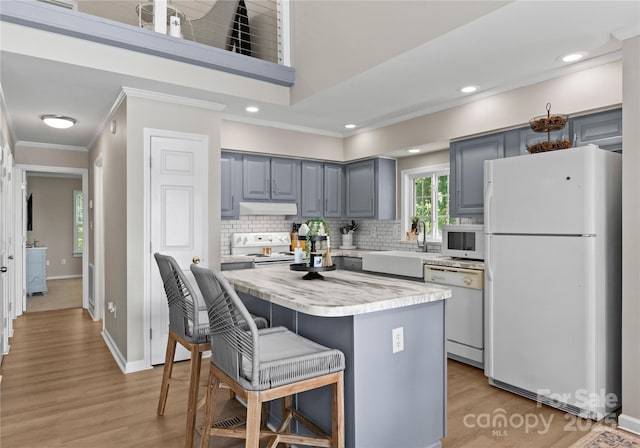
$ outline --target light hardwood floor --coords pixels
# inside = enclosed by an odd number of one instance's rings
[[[27,296],[27,303],[26,312],[32,312],[47,311],[59,309],[82,308],[82,278],[47,280],[47,286],[48,292],[45,294],[35,294],[31,296]]]
[[[183,447],[188,383],[173,383],[170,392],[164,417],[155,416],[162,375],[161,367],[127,375],[122,374],[102,340],[100,322],[93,322],[82,308],[26,314],[16,320],[9,355],[5,356],[0,373],[3,377],[0,386],[0,447],[8,448],[46,447],[111,448],[117,447],[156,448]],[[568,421],[562,413],[489,386],[481,371],[450,360],[448,379],[448,436],[443,442],[444,448],[465,447],[523,447],[566,448],[583,435],[581,431],[563,431]],[[551,428],[542,435],[543,424],[528,430],[511,426],[506,428],[483,427],[482,415],[493,416],[503,408],[507,416],[543,415],[546,422],[553,415]],[[223,417],[232,415],[242,408],[225,394],[219,394],[226,404]],[[215,448],[240,448],[244,443],[231,439],[215,439]],[[180,362],[174,368],[175,375],[186,375],[188,363]],[[208,362],[203,362],[202,378],[204,382],[208,376]],[[383,448],[415,448],[411,447],[378,447]]]

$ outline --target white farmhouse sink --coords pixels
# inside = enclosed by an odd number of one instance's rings
[[[378,252],[366,252],[362,254],[362,266],[363,270],[381,273],[398,275],[419,278],[423,278],[423,267],[425,259],[442,256],[438,253],[415,252],[409,251],[380,251]]]

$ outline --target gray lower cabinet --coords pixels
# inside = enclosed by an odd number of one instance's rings
[[[322,162],[303,161],[301,165],[302,170],[301,183],[301,216],[306,218],[323,217],[323,208],[324,200],[323,196],[324,190],[324,167]]]
[[[277,158],[273,158],[264,156],[246,155],[243,158],[243,168],[242,172],[243,186],[243,199],[248,200],[270,200],[297,201],[299,196],[300,176],[300,161],[295,159]]]
[[[231,153],[221,153],[221,218],[238,219],[239,215],[239,204],[242,194],[242,160],[241,156]]]
[[[333,257],[334,263],[337,269],[349,270],[354,271],[362,271],[362,257],[340,256],[336,256],[338,257]]]
[[[597,145],[602,149],[618,152],[622,152],[622,109],[617,109],[576,117],[570,119],[573,136],[573,147],[583,146],[589,144],[593,144]]]
[[[346,200],[346,207],[345,214],[347,218],[395,219],[395,207],[396,163],[395,159],[378,158],[347,164],[345,168]]]
[[[48,291],[46,283],[46,268],[47,248],[45,247],[26,248],[26,285],[27,295],[31,295],[35,293],[45,293]]]
[[[450,147],[450,215],[454,217],[482,216],[484,209],[484,161],[505,157],[504,143],[505,137],[504,133],[498,133],[461,141],[453,142]]]

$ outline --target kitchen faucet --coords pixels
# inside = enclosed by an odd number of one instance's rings
[[[417,244],[420,251],[426,252],[427,250],[426,237],[426,225],[422,218],[420,219],[417,224],[416,231],[418,234]],[[421,225],[422,227],[422,231],[423,239],[421,244],[419,237],[419,236],[421,232],[420,231]]]

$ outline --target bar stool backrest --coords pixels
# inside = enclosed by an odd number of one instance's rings
[[[254,320],[235,291],[222,274],[191,264],[191,269],[206,303],[209,317],[212,352],[211,362],[215,364],[234,380],[242,384],[249,381],[253,387],[257,387],[259,379],[258,370],[259,357],[258,330]],[[245,378],[243,374],[243,368],[246,368],[247,364],[251,366],[249,378]]]
[[[198,343],[207,342],[209,337],[208,332],[208,326],[204,325],[207,322],[200,322],[201,318],[199,312],[200,306],[197,293],[188,280],[185,274],[173,257],[155,252],[154,256],[160,272],[168,302],[169,310],[169,325],[171,329],[191,343]]]

